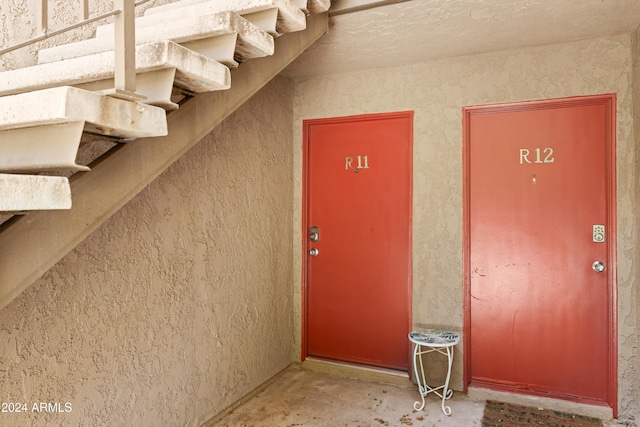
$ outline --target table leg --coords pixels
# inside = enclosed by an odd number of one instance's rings
[[[442,397],[442,409],[445,415],[450,416],[451,414],[451,409],[449,406],[445,406],[445,400],[452,398],[453,391],[448,388],[450,379],[453,359],[453,355],[454,347],[446,347],[448,360],[448,369],[446,379],[443,390]]]
[[[416,411],[420,411],[424,408],[425,404],[425,395],[427,394],[426,387],[426,382],[424,374],[424,369],[422,361],[422,357],[418,357],[421,346],[416,344],[414,345],[413,360],[413,365],[419,392],[422,400],[421,405],[419,400],[414,403],[414,408]],[[418,372],[418,360],[420,364],[420,372]]]

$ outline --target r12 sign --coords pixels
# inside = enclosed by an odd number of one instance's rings
[[[548,147],[543,149],[539,148],[535,148],[533,154],[529,149],[521,148],[520,151],[519,162],[521,165],[526,163],[529,164],[554,163],[555,159],[553,155],[554,151],[553,148]]]

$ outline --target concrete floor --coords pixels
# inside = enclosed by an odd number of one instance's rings
[[[209,423],[206,427],[350,427],[411,426],[444,427],[481,426],[485,400],[481,397],[471,397],[457,391],[447,403],[452,409],[452,416],[444,415],[437,397],[432,394],[427,397],[427,403],[423,411],[415,411],[412,406],[419,397],[417,387],[404,376],[390,374],[382,375],[356,369],[344,369],[321,364],[309,364],[305,363],[305,367],[292,366],[275,377],[272,381],[244,400],[234,409]],[[612,419],[606,419],[605,427],[618,425]],[[580,408],[572,412],[585,413]],[[553,408],[563,410],[568,408]]]

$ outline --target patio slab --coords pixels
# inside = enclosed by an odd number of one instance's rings
[[[233,409],[204,424],[208,427],[371,427],[389,426],[440,427],[481,426],[485,400],[473,398],[457,390],[448,402],[452,410],[452,416],[443,415],[438,397],[429,395],[424,411],[415,411],[412,404],[419,399],[417,387],[406,378],[393,374],[388,376],[389,382],[381,375],[360,372],[359,368],[351,368],[352,375],[348,374],[349,369],[337,369],[330,364],[324,373],[315,362],[311,369],[293,365],[279,374],[271,381],[243,400]],[[620,425],[614,420],[606,420],[603,426],[608,427]]]
[[[450,417],[445,416],[440,407],[440,401],[430,397],[424,410],[419,412],[413,410],[413,404],[419,397],[417,388],[366,380],[347,378],[300,368],[294,366],[284,371],[270,384],[232,411],[206,427],[282,427],[305,426],[313,427],[346,426],[352,427],[397,426],[409,425],[416,426],[479,426],[484,408],[484,402],[471,401],[461,394],[455,394],[449,402],[453,412]]]

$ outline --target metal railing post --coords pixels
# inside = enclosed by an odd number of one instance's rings
[[[115,17],[115,35],[114,42],[115,64],[115,77],[114,84],[116,91],[123,91],[132,93],[136,92],[135,42],[135,4],[134,0],[115,0],[115,7],[120,11]]]
[[[88,20],[89,16],[89,0],[81,0],[81,16],[83,21],[84,21]]]
[[[40,35],[46,35],[48,31],[48,0],[41,0],[40,4],[39,4],[37,20],[38,20],[38,27],[39,25],[38,31]]]

